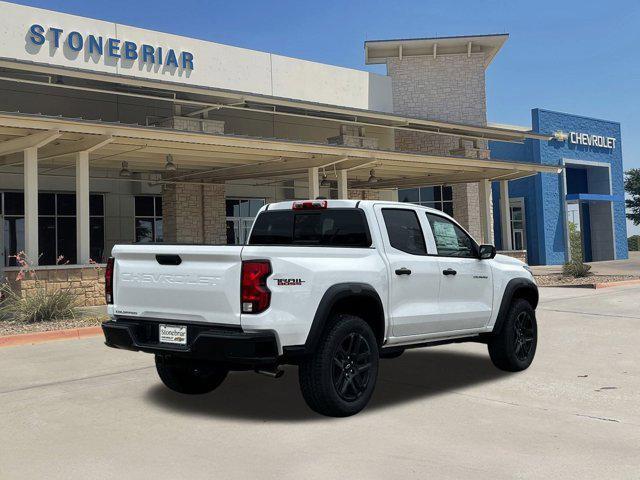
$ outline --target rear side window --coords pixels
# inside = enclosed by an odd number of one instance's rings
[[[389,238],[392,247],[407,253],[417,255],[426,255],[427,253],[424,236],[415,211],[406,209],[382,209],[382,213]]]
[[[266,211],[257,216],[249,241],[249,245],[298,245],[344,247],[361,247],[365,248],[371,246],[371,240],[364,213],[358,209],[327,209],[318,211],[304,211],[282,210]]]

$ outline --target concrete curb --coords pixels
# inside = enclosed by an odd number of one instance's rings
[[[627,280],[612,282],[599,283],[593,284],[595,289],[606,288],[625,285],[631,285],[640,284],[640,279],[635,279],[637,280]]]
[[[49,331],[3,336],[0,337],[0,348],[3,347],[42,343],[51,341],[69,339],[78,339],[87,337],[96,336],[102,333],[101,325],[93,327],[88,327]]]
[[[576,285],[552,285],[540,286],[540,288],[574,288],[597,289],[608,288],[612,287],[628,285],[633,285],[640,284],[640,279],[635,279],[633,280],[624,280],[620,281],[599,283],[595,283]]]

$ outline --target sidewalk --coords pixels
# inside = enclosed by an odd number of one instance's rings
[[[593,262],[588,263],[592,267],[591,272],[595,275],[640,275],[640,252],[629,252],[629,259],[625,260],[620,260]],[[562,273],[562,265],[548,265],[544,266],[531,266],[534,275],[549,275]]]

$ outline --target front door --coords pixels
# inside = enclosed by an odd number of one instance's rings
[[[428,256],[423,231],[424,225],[417,213],[421,212],[410,208],[385,208],[376,206],[376,214],[383,236],[385,253],[390,267],[389,288],[389,314],[391,319],[392,335],[396,337],[438,332],[440,328],[439,322],[440,318],[438,304],[440,281],[438,258]]]
[[[442,216],[430,213],[426,213],[431,231],[428,233],[433,236],[442,280],[440,285],[439,304],[441,320],[447,331],[452,331],[482,328],[488,323],[492,312],[493,296],[493,277],[489,262],[477,259],[477,248],[475,243],[467,233],[452,221]]]

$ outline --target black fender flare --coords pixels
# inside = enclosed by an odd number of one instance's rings
[[[535,310],[537,306],[539,298],[538,286],[531,280],[524,278],[514,278],[509,281],[506,286],[503,294],[500,306],[494,327],[492,333],[500,333],[513,299],[515,296],[519,296],[523,293],[525,293],[525,297],[532,299],[532,308]]]
[[[383,320],[385,323],[384,328],[386,328],[386,320],[383,305],[379,295],[373,286],[365,283],[341,283],[332,286],[325,292],[318,306],[306,341],[304,347],[304,351],[308,353],[313,352],[316,348],[326,324],[329,319],[329,315],[332,309],[337,302],[345,298],[352,296],[366,297],[371,299],[376,305],[382,313]]]

